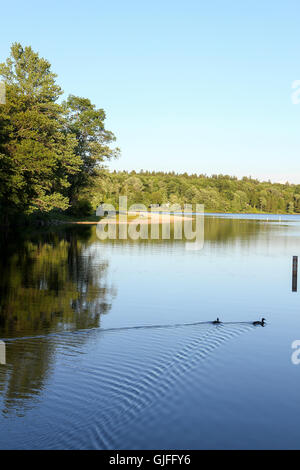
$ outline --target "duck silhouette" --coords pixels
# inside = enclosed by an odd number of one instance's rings
[[[218,317],[216,317],[218,318],[211,323],[215,324],[220,324],[221,323]]]
[[[260,321],[254,321],[253,324],[255,326],[265,326],[265,318],[261,318],[263,319]]]

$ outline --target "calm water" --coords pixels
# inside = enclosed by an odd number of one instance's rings
[[[15,239],[11,235],[1,238],[0,285],[0,338],[6,343],[6,365],[0,365],[0,448],[80,448],[84,449],[207,448],[299,448],[300,401],[299,397],[300,367],[291,363],[291,343],[300,337],[300,293],[292,292],[291,267],[292,255],[300,255],[300,217],[260,217],[208,215],[205,219],[205,245],[202,251],[187,251],[182,241],[130,242],[102,242],[97,239],[94,226],[73,227],[46,233],[24,234]],[[254,327],[250,322],[262,316],[268,318],[266,327]],[[226,323],[217,326],[208,323],[218,316]]]

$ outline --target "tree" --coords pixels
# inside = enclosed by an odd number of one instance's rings
[[[0,140],[0,202],[2,211],[22,211],[28,214],[37,210],[47,212],[54,208],[66,209],[69,203],[66,190],[69,185],[68,178],[80,172],[81,161],[74,151],[76,145],[76,141],[74,136],[64,131],[64,119],[62,106],[56,103],[62,91],[55,81],[56,75],[51,71],[51,67],[48,61],[42,58],[29,47],[23,48],[19,43],[12,44],[10,57],[5,62],[0,64],[0,76],[4,79],[6,86],[6,104],[0,107],[0,120],[3,124]]]
[[[291,200],[287,205],[287,212],[289,213],[293,213],[294,211],[294,204]]]
[[[18,42],[11,46],[10,56],[5,63],[0,63],[0,77],[4,80],[6,87],[6,105],[0,105],[0,208],[2,217],[16,213],[48,212],[54,209],[66,209],[72,204],[82,207],[88,203],[82,205],[84,194],[83,189],[87,186],[91,187],[92,179],[99,171],[106,159],[118,156],[120,149],[111,149],[109,144],[115,140],[115,136],[104,128],[105,113],[102,109],[98,109],[87,99],[71,95],[60,105],[58,100],[63,92],[56,82],[56,76],[51,70],[50,63],[28,47],[23,48]]]
[[[71,203],[75,204],[79,197],[83,187],[91,184],[91,180],[97,173],[97,169],[101,168],[105,160],[118,157],[119,153],[119,148],[111,149],[109,144],[116,140],[113,133],[105,129],[104,123],[106,116],[103,109],[98,109],[93,105],[89,99],[70,95],[67,100],[63,103],[66,121],[66,133],[76,138],[75,155],[79,157],[82,163],[81,171],[76,173],[69,178],[70,184],[68,193]]]

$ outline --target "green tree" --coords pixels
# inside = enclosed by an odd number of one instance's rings
[[[76,141],[75,136],[65,131],[65,122],[62,106],[56,102],[63,91],[56,83],[56,75],[51,71],[51,67],[48,61],[42,58],[29,47],[23,48],[19,43],[12,44],[10,57],[5,62],[0,64],[0,74],[6,85],[6,104],[0,107],[0,121],[3,125],[0,140],[0,202],[2,214],[7,212],[20,211],[30,213],[38,210],[46,212],[55,208],[66,209],[69,204],[66,189],[70,186],[69,178],[80,172],[81,164],[80,157],[75,153]]]
[[[105,129],[104,123],[106,116],[103,109],[98,109],[93,105],[89,99],[70,95],[63,104],[66,120],[66,131],[68,135],[76,137],[75,155],[82,161],[81,171],[73,174],[69,179],[70,185],[68,189],[68,193],[71,203],[75,205],[83,188],[92,183],[92,179],[97,175],[97,170],[103,168],[103,162],[112,158],[117,158],[119,154],[119,148],[112,149],[109,144],[116,140],[113,133]]]

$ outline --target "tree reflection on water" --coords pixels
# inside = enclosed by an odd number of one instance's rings
[[[51,370],[57,342],[48,339],[49,333],[72,331],[99,327],[102,315],[110,311],[112,299],[115,295],[115,289],[108,283],[108,261],[97,252],[95,257],[94,247],[90,245],[91,227],[73,227],[50,232],[15,238],[8,234],[2,236],[0,248],[0,339],[6,338],[7,364],[0,366],[0,405],[2,397],[4,402],[2,408],[4,413],[10,409],[23,410],[27,398],[27,404],[32,403],[43,388]],[[80,341],[85,341],[88,335],[83,335]]]

